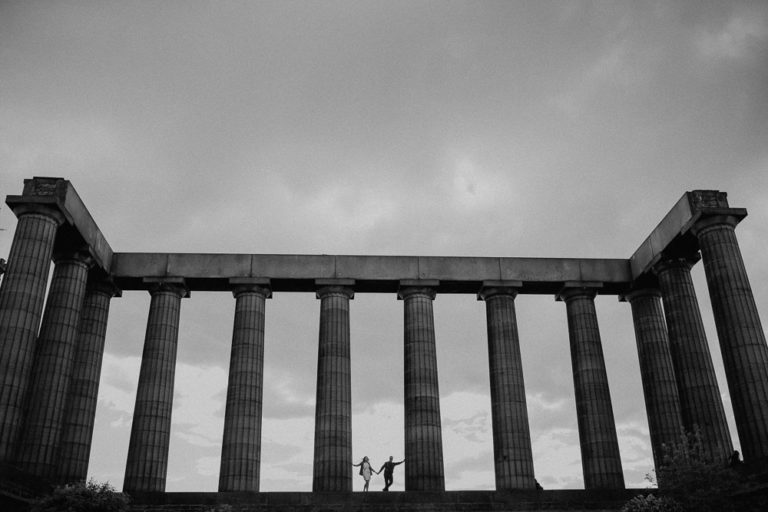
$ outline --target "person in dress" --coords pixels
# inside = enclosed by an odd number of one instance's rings
[[[371,465],[367,456],[364,456],[362,461],[358,464],[353,464],[354,467],[360,467],[359,474],[364,477],[365,482],[363,492],[367,492],[369,489],[369,485],[372,474],[376,472],[373,470]]]

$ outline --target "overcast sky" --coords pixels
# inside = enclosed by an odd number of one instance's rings
[[[728,192],[731,205],[750,211],[737,232],[763,321],[768,321],[768,202],[768,2],[403,1],[217,1],[4,1],[0,2],[0,194],[21,194],[24,177],[57,175],[71,181],[115,251],[628,258],[686,190],[716,189]],[[311,490],[319,301],[312,294],[276,293],[267,305],[261,490]],[[217,484],[234,301],[230,294],[197,292],[183,300],[167,490],[215,490]],[[447,489],[490,489],[494,484],[484,303],[471,296],[440,296],[434,301]],[[583,487],[564,304],[549,296],[524,295],[517,304],[536,477],[547,489]],[[358,294],[351,304],[354,459],[368,455],[375,465],[403,456],[402,304],[395,296]],[[146,292],[128,292],[112,302],[90,476],[122,486],[149,296]],[[598,296],[597,307],[627,485],[642,486],[652,463],[630,308],[612,296]],[[699,264],[693,272],[732,431],[732,416],[703,273]],[[16,218],[5,205],[0,212],[0,255],[7,259]],[[403,490],[403,472],[398,472],[393,489]]]

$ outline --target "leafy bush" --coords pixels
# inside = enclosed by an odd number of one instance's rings
[[[747,472],[742,469],[740,464],[733,466],[724,460],[714,460],[706,449],[699,428],[691,432],[682,431],[678,442],[665,447],[664,463],[657,469],[655,478],[652,474],[645,476],[651,483],[658,483],[658,489],[653,495],[639,496],[627,502],[622,511],[627,512],[732,512],[763,511],[767,509],[766,486]]]
[[[37,501],[32,507],[31,512],[124,512],[128,511],[130,499],[126,494],[118,492],[108,483],[98,483],[92,480],[87,482],[82,482],[56,487],[51,493]]]
[[[622,507],[621,512],[683,512],[681,505],[671,498],[650,494],[648,495],[641,495],[637,496],[628,502]]]
[[[682,432],[678,442],[667,447],[663,465],[657,471],[657,478],[660,495],[672,498],[684,506],[685,510],[704,512],[710,511],[725,512],[735,510],[733,495],[744,488],[742,476],[729,466],[726,461],[714,460],[706,449],[699,429],[695,429],[691,433]]]

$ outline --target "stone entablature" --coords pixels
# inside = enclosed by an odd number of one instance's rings
[[[60,213],[64,218],[64,222],[57,237],[55,252],[65,245],[87,247],[97,266],[106,271],[111,268],[113,252],[111,248],[71,183],[63,178],[49,177],[36,177],[32,179],[25,180],[22,195],[10,195],[6,197],[6,203],[18,216],[23,209],[30,208],[48,208]]]
[[[273,291],[314,292],[316,279],[354,279],[356,293],[396,293],[404,280],[436,281],[434,287],[437,293],[457,293],[476,294],[487,281],[515,281],[521,283],[519,294],[554,294],[562,288],[565,282],[584,281],[603,283],[601,293],[616,294],[626,291],[632,283],[628,260],[612,259],[477,257],[397,256],[310,255],[228,254],[156,253],[114,253],[111,272],[117,284],[124,290],[146,289],[145,277],[183,277],[191,291],[229,291],[231,278],[258,277],[269,279]]]

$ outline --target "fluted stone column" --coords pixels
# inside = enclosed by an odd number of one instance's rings
[[[768,467],[768,350],[765,337],[734,229],[739,219],[733,216],[713,216],[702,219],[695,227],[700,246],[711,301],[738,433],[745,462],[757,466]]]
[[[578,424],[585,489],[624,489],[624,483],[617,437],[594,300],[596,293],[596,287],[574,283],[567,283],[557,298],[566,304]]]
[[[93,269],[86,288],[78,330],[73,369],[58,459],[57,480],[61,483],[68,483],[85,480],[87,475],[98,395],[109,309],[111,299],[116,296],[120,296],[121,292],[112,281],[102,276],[96,276]]]
[[[57,256],[41,328],[37,343],[27,404],[27,411],[16,461],[19,467],[36,476],[53,479],[56,475],[58,450],[64,421],[64,413],[70,385],[79,323],[91,258],[86,251]]]
[[[643,389],[655,467],[660,468],[664,461],[664,445],[671,446],[679,441],[680,434],[683,427],[679,396],[673,363],[669,347],[669,339],[661,302],[661,292],[654,288],[637,289],[621,298],[630,302],[632,311]]]
[[[123,490],[129,493],[136,491],[164,491],[166,482],[177,347],[181,299],[189,294],[181,279],[175,280],[161,280],[150,285],[151,299],[129,445]]]
[[[314,448],[313,491],[331,491],[352,492],[351,378],[349,301],[354,297],[351,280],[318,280],[317,297],[320,301],[320,315]]]
[[[402,282],[398,296],[404,301],[404,394],[405,416],[405,487],[407,491],[443,491],[445,487],[443,454],[434,322],[432,303],[434,299],[436,283],[417,283]]]
[[[701,431],[705,448],[715,461],[727,461],[732,451],[732,444],[713,364],[690,272],[693,260],[679,257],[670,257],[663,260],[653,268],[657,274],[662,295],[669,336],[670,351],[674,365],[684,427],[690,432],[697,428]]]
[[[535,483],[531,443],[523,375],[522,363],[514,302],[520,284],[502,283],[485,283],[478,296],[486,303],[491,404],[496,490],[517,489],[535,489]]]
[[[229,373],[218,491],[259,491],[262,420],[263,378],[265,325],[265,304],[271,293],[268,280],[242,279],[232,282],[234,296],[236,300]]]
[[[24,402],[30,379],[36,341],[41,318],[57,229],[65,219],[60,212],[46,207],[30,205],[15,208],[18,220],[0,292],[0,462],[9,463],[13,460],[22,426]]]

